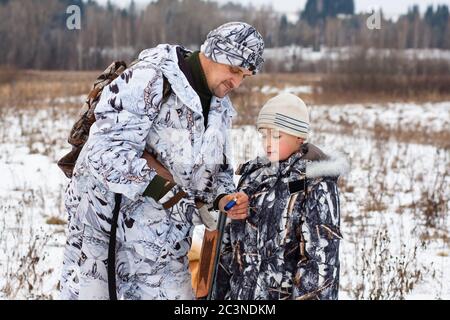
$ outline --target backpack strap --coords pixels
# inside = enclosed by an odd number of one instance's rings
[[[111,222],[110,236],[109,240],[108,249],[108,261],[107,265],[108,285],[109,296],[110,300],[117,300],[116,274],[116,238],[117,224],[122,198],[122,194],[115,193],[115,200],[114,209],[112,213],[113,216]]]

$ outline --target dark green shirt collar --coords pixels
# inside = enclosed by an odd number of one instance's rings
[[[208,86],[205,74],[200,62],[199,51],[195,51],[185,59],[191,70],[194,84],[196,90],[199,95],[207,97],[212,98],[212,94]]]
[[[185,75],[190,84],[199,97],[201,102],[204,119],[205,128],[207,127],[209,110],[212,97],[212,93],[209,89],[204,71],[201,65],[199,55],[199,51],[195,51],[189,55],[180,57],[179,54],[179,64],[181,69]]]

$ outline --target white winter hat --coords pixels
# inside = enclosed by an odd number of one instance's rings
[[[308,110],[306,105],[300,98],[293,94],[289,93],[282,93],[268,100],[261,109],[257,121],[257,129],[263,128],[277,129],[280,131],[302,138],[307,141],[308,137],[310,123]]]
[[[200,50],[206,57],[216,62],[244,68],[256,73],[262,68],[264,61],[263,57],[264,45],[264,41],[260,33],[252,26],[243,22],[230,22],[222,25],[208,33],[207,38],[201,47]]]

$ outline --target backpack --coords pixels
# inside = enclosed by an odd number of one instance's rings
[[[96,79],[79,113],[79,117],[73,125],[68,138],[68,143],[72,146],[72,150],[61,158],[57,163],[58,166],[68,178],[72,177],[74,168],[79,155],[84,145],[88,138],[90,128],[95,121],[95,108],[100,98],[103,89],[119,76],[127,69],[127,64],[123,61],[114,61],[111,65],[106,68]],[[163,78],[163,100],[167,99],[170,93],[171,89],[167,79],[164,75]],[[128,68],[135,64],[140,60],[136,60],[128,66]]]

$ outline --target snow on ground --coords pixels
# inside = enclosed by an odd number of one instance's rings
[[[378,139],[377,135],[384,130],[401,135],[402,130],[438,135],[449,131],[450,102],[423,105],[394,103],[386,105],[381,104],[332,106],[310,106],[313,131],[311,142],[329,151],[338,150],[347,155],[352,167],[350,174],[341,180],[341,206],[343,242],[341,248],[341,299],[397,299],[403,297],[410,299],[450,299],[450,256],[449,239],[450,223],[448,217],[450,202],[450,150],[401,139]],[[66,138],[74,118],[74,112],[57,106],[37,110],[23,109],[0,110],[0,170],[1,174],[0,195],[0,299],[49,299],[58,297],[58,283],[65,239],[65,216],[63,206],[64,188],[68,181],[56,165],[56,161],[69,149]],[[253,126],[244,126],[231,131],[234,147],[234,165],[250,159],[260,152],[257,135]],[[274,89],[267,87],[267,93]]]
[[[293,45],[289,46],[272,48],[266,48],[264,51],[264,58],[268,60],[283,61],[294,59],[298,61],[304,61],[317,62],[323,60],[334,60],[347,59],[352,52],[358,48],[356,47],[328,47],[322,46],[320,50],[316,51],[311,47],[304,47]],[[382,49],[370,48],[368,52],[370,55],[383,56],[394,54],[399,54],[409,59],[428,60],[437,59],[450,60],[450,50],[432,49],[407,49],[403,50],[393,49]]]
[[[261,87],[253,87],[252,90],[254,92],[260,92],[267,95],[272,94],[276,94],[280,92],[287,92],[295,94],[309,94],[313,93],[313,87],[304,85],[305,86],[286,86],[282,89],[280,90],[279,88],[267,85],[265,85]]]
[[[440,103],[427,103],[419,105],[408,103],[388,103],[387,105],[371,104],[366,105],[356,104],[332,106],[315,106],[311,107],[311,121],[315,122],[313,129],[318,127],[322,130],[336,130],[336,125],[345,125],[353,131],[373,131],[377,125],[382,125],[383,128],[393,130],[399,129],[402,131],[408,130],[425,134],[442,132],[450,129],[450,104],[445,101]]]
[[[426,60],[443,61],[450,61],[450,50],[432,49],[384,49],[370,48],[366,51],[361,51],[362,47],[330,47],[322,46],[319,50],[315,50],[311,47],[304,47],[294,45],[272,48],[267,48],[263,51],[266,62],[284,66],[284,70],[293,70],[302,64],[311,65],[316,65],[323,64],[330,66],[341,61],[345,61],[364,52],[367,53],[367,58],[392,58],[407,59],[411,61],[422,61]]]

